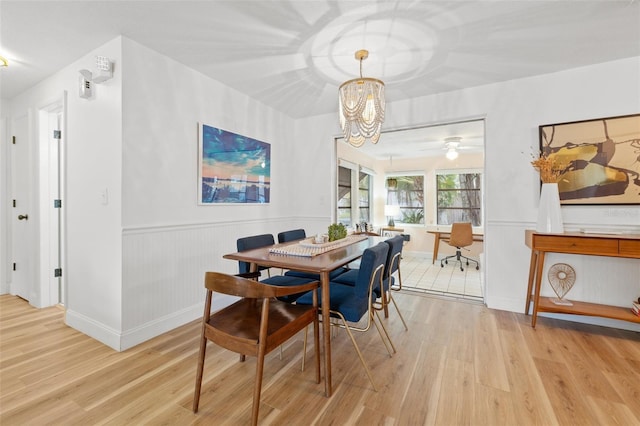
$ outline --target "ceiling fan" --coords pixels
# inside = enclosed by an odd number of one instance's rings
[[[446,158],[450,160],[455,160],[458,156],[458,149],[460,148],[460,144],[461,138],[459,137],[449,137],[444,139],[446,152]]]

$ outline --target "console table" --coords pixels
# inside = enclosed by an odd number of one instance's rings
[[[544,266],[545,254],[550,252],[557,253],[615,257],[640,259],[640,234],[627,234],[615,235],[611,234],[573,233],[549,234],[525,230],[525,243],[531,250],[531,254],[525,314],[529,314],[531,299],[534,303],[531,326],[535,327],[538,312],[546,312],[594,316],[640,323],[640,318],[630,311],[631,299],[628,307],[621,307],[576,301],[572,301],[572,306],[554,304],[549,297],[540,297],[540,290]]]

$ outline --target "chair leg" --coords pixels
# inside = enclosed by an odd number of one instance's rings
[[[343,319],[344,328],[349,336],[352,342],[362,364],[371,383],[375,391],[377,392],[377,388],[373,379],[373,377],[359,348],[351,331],[345,321]]]
[[[252,425],[256,426],[258,422],[258,418],[260,402],[261,390],[263,374],[264,366],[264,361],[266,349],[263,345],[259,348],[256,366],[256,373],[254,391],[253,396],[252,419]]]
[[[402,285],[401,272],[399,267],[397,270],[398,281],[398,287],[390,287],[391,290],[398,291],[402,290]]]
[[[408,331],[408,327],[401,313],[395,300],[391,294],[389,294],[390,298],[390,299],[399,315],[406,331]]]
[[[303,351],[302,362],[301,371],[303,371],[304,373],[305,367],[306,356],[307,346],[307,334],[308,336],[307,329],[309,327],[305,327],[304,331],[303,346]]]
[[[395,352],[397,352],[395,347],[377,311],[372,311],[371,316],[371,320],[375,326],[388,352],[391,358]],[[374,320],[377,316],[378,321]],[[385,335],[387,339],[385,341]]]
[[[197,369],[195,389],[194,393],[193,408],[193,412],[196,413],[198,412],[202,381],[203,377],[203,372],[204,364],[206,353],[206,349],[207,339],[203,335],[201,339],[199,355]]]
[[[316,383],[321,383],[320,358],[320,341],[319,322],[316,317],[316,319],[314,322],[314,341],[316,361]],[[306,336],[306,326],[305,328],[305,338]]]

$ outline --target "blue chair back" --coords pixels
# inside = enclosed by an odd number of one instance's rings
[[[395,236],[395,237],[385,240],[385,243],[389,245],[389,249],[385,265],[385,273],[384,286],[385,290],[388,290],[389,286],[392,285],[391,280],[391,275],[397,271],[399,266],[400,258],[403,247],[404,237],[400,235]]]
[[[238,252],[240,252],[275,244],[275,242],[272,234],[263,234],[259,235],[241,238],[237,240],[237,248]],[[250,272],[250,264],[247,262],[239,262],[239,273],[246,273]],[[259,270],[267,269],[269,268],[263,267],[259,267]]]
[[[298,240],[306,238],[306,233],[304,229],[294,229],[296,230],[291,230],[278,233],[277,239],[279,243],[283,243],[291,241]]]
[[[365,250],[361,259],[359,271],[355,284],[354,295],[359,298],[367,298],[369,293],[369,286],[373,276],[373,288],[379,288],[384,272],[383,268],[376,270],[380,265],[385,265],[389,249],[388,244],[382,242]]]

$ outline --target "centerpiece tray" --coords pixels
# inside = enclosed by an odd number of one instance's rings
[[[286,245],[282,245],[269,249],[269,253],[276,254],[307,257],[311,257],[339,248],[361,241],[367,238],[366,236],[358,235],[350,235],[342,239],[325,243],[315,243],[315,238],[308,238],[299,242]]]
[[[347,238],[328,242],[320,243],[315,243],[315,237],[310,237],[312,238],[307,238],[303,240],[299,241],[299,244],[304,247],[311,248],[326,248],[331,247],[345,243],[346,239]]]

